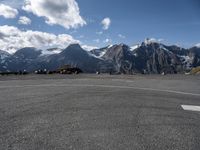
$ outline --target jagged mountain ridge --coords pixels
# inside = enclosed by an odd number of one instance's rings
[[[58,54],[53,55],[47,58],[48,60],[47,62],[43,61],[43,64],[45,64],[47,69],[52,70],[54,70],[61,66],[65,64],[69,64],[76,67],[81,68],[84,72],[93,73],[97,71],[101,70],[105,67],[107,67],[113,65],[108,63],[108,62],[96,57],[95,57],[89,52],[81,48],[79,44],[74,44],[69,46],[60,53]]]
[[[7,69],[7,65],[6,65],[5,61],[11,56],[8,52],[0,50],[0,65],[1,63],[0,68],[1,71],[5,71]],[[2,65],[3,64],[5,65]]]
[[[81,68],[85,72],[89,73],[93,73],[97,71],[104,72],[111,72],[128,74],[137,73],[142,73],[159,74],[163,72],[170,73],[182,73],[186,71],[190,70],[194,67],[200,66],[200,48],[194,47],[187,49],[181,48],[177,46],[167,46],[161,43],[155,42],[144,42],[132,48],[124,44],[115,45],[89,51],[84,50],[79,44],[75,44],[69,45],[66,49],[60,50],[59,49],[60,53],[54,53],[45,55],[42,51],[35,48],[24,48],[19,50],[12,55],[2,51],[0,51],[0,59],[1,57],[0,66],[0,71],[13,71],[26,70],[30,72],[40,69],[54,70],[63,65],[68,64]]]

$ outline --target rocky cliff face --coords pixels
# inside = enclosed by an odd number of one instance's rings
[[[130,74],[134,72],[137,72],[137,68],[135,60],[135,56],[131,53],[130,49],[131,48],[126,45],[122,44],[118,45],[115,45],[109,48],[106,52],[102,57],[102,59],[108,61],[113,64],[114,68],[115,71],[119,73]]]
[[[150,43],[148,44],[142,43],[140,47],[134,50],[133,53],[136,57],[137,66],[138,64],[140,69],[142,69],[143,69],[144,72],[149,73],[154,73],[156,74],[164,72],[168,73],[172,73],[181,72],[182,70],[182,65],[181,61],[177,55],[168,49],[163,45],[158,43]],[[143,70],[139,70],[141,71]]]
[[[8,53],[4,51],[0,50],[0,70],[2,71],[6,71],[7,69],[7,65],[6,60],[10,57],[12,56]]]

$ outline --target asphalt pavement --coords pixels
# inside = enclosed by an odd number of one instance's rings
[[[133,76],[118,75],[120,76],[100,75],[86,75],[38,75],[16,76],[8,76],[0,77],[0,150],[200,150],[200,111],[198,106],[200,106],[200,76],[171,75],[165,76],[153,75],[142,76],[137,75]]]

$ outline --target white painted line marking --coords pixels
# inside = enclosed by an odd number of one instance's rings
[[[181,105],[184,110],[189,111],[199,111],[200,113],[200,106],[188,105]]]
[[[150,88],[135,87],[129,86],[108,85],[94,84],[96,85],[90,84],[37,84],[35,85],[23,85],[7,86],[0,86],[0,90],[2,88],[17,88],[34,87],[95,87],[108,88],[112,88],[129,89],[142,90],[149,91],[164,92],[177,94],[186,95],[196,96],[200,96],[200,94],[194,93],[185,92],[179,91],[170,90],[166,90]]]

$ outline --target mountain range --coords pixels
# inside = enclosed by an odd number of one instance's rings
[[[16,71],[25,70],[29,72],[33,72],[40,69],[55,70],[61,66],[68,64],[81,69],[87,73],[94,73],[98,71],[100,72],[109,73],[109,72],[116,73],[131,74],[138,73],[159,74],[164,72],[172,74],[177,73],[183,73],[189,71],[195,67],[200,66],[200,47],[194,47],[187,49],[176,46],[168,46],[164,44],[158,42],[154,42],[146,40],[140,44],[136,45],[132,47],[124,44],[120,44],[112,45],[102,48],[89,51],[84,50],[79,44],[73,44],[64,49],[57,49],[59,48],[49,49],[44,51],[33,47],[28,47],[20,49],[13,54],[10,54],[4,51],[0,50],[0,72]]]

